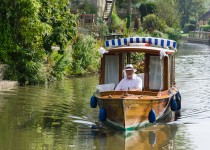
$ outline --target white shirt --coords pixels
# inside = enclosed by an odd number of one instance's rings
[[[115,90],[116,91],[126,91],[134,89],[137,89],[142,90],[142,79],[134,74],[132,78],[130,79],[127,78],[127,77],[121,80],[119,84],[117,86]]]

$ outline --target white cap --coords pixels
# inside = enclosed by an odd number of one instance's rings
[[[134,70],[135,73],[137,71],[133,66],[132,64],[127,64],[124,70],[126,71],[127,70]]]

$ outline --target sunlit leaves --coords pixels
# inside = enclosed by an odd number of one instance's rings
[[[2,0],[0,4],[0,43],[1,41],[0,50],[0,61],[9,65],[9,67],[5,78],[9,79],[18,80],[24,84],[34,84],[46,80],[45,75],[43,75],[44,61],[46,57],[46,52],[47,50],[51,51],[51,47],[54,43],[64,49],[67,44],[77,33],[77,26],[76,17],[70,13],[70,10],[68,6],[68,0],[59,0],[61,1],[53,0]]]
[[[83,74],[88,71],[92,70],[93,71],[97,70],[99,63],[99,59],[100,59],[98,51],[96,41],[93,37],[89,36],[79,36],[75,41],[72,47],[72,54],[71,69],[71,74],[75,75],[79,75]]]

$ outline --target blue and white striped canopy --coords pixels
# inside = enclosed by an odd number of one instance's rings
[[[129,44],[130,43],[148,43],[153,45],[158,46],[165,48],[169,47],[173,49],[176,49],[177,43],[176,45],[176,41],[167,39],[151,37],[129,37],[127,38],[123,38],[107,40],[105,43],[105,47],[111,47],[124,46]]]

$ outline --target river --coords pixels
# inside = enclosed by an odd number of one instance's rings
[[[95,129],[95,125],[98,119],[98,110],[90,108],[89,100],[93,93],[98,82],[98,77],[75,78],[66,81],[51,83],[50,85],[36,86],[18,87],[14,89],[5,91],[0,91],[0,150],[93,150],[148,150],[152,149],[159,150],[181,150],[185,149],[190,150],[205,150],[209,149],[210,121],[210,66],[210,47],[206,45],[196,44],[181,44],[178,49],[176,56],[176,82],[180,90],[182,97],[182,108],[180,112],[172,113],[164,120],[150,126],[144,127],[137,131],[132,132],[128,132],[115,131],[107,128]]]

